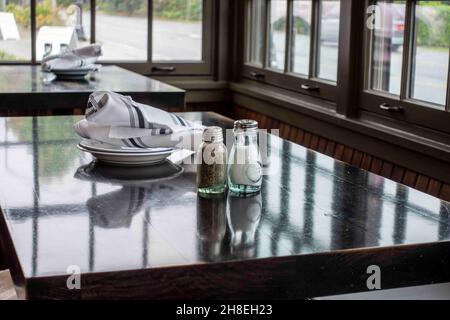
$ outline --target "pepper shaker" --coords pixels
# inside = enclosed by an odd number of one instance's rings
[[[220,194],[226,192],[227,182],[227,149],[223,142],[222,128],[218,127],[207,127],[203,133],[202,139],[203,141],[197,153],[197,189],[200,194]]]

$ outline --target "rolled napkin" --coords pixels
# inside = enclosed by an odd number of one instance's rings
[[[43,58],[41,66],[44,71],[50,71],[54,69],[73,69],[77,68],[94,66],[98,59],[102,54],[101,45],[97,44],[93,44],[84,47],[72,50],[67,51],[61,54],[53,55]]]
[[[201,138],[204,127],[200,124],[189,121],[177,115],[146,105],[135,102],[131,97],[118,94],[114,92],[104,91],[98,91],[90,95],[84,119],[75,124],[74,128],[78,135],[84,138],[96,140],[114,145],[126,147],[145,148],[177,147],[178,148],[195,150],[197,146],[201,143]]]

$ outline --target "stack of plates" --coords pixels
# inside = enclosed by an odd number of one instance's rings
[[[79,67],[81,68],[67,69],[53,69],[50,71],[56,75],[58,79],[65,80],[84,80],[87,74],[88,75],[90,71],[95,71],[99,69],[99,65],[89,65],[91,66]]]
[[[174,152],[174,148],[150,148],[144,149],[136,148],[120,147],[97,141],[88,139],[84,139],[76,146],[82,151],[90,153],[101,162],[119,166],[145,166],[160,163],[170,156]]]

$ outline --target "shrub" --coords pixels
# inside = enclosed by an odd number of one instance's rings
[[[0,60],[9,61],[13,61],[17,60],[17,57],[8,53],[4,51],[0,50]]]
[[[309,34],[310,30],[310,26],[305,20],[300,17],[294,17],[294,25],[295,29],[294,29],[297,34]],[[274,30],[279,31],[284,31],[286,27],[286,19],[287,18],[283,17],[275,21],[273,25]]]
[[[51,0],[45,0],[38,3],[36,7],[36,21],[37,29],[45,25],[51,25],[60,24],[61,22],[58,16],[54,10],[52,6]],[[18,25],[24,28],[29,28],[31,23],[30,18],[30,6],[24,5],[20,5],[13,3],[9,3],[6,8],[8,12],[12,12]]]
[[[440,1],[434,1],[427,4],[428,6],[432,6],[436,14],[427,21],[423,19],[419,20],[417,32],[417,44],[420,46],[424,46],[441,47],[448,48],[450,40],[450,5]]]
[[[197,21],[201,20],[202,16],[202,0],[154,0],[153,2],[154,12],[155,16],[168,19],[180,20],[193,21]]]
[[[99,8],[103,11],[109,13],[113,14],[140,15],[145,15],[146,11],[146,1],[140,0],[114,0],[106,2],[104,1],[98,3]]]

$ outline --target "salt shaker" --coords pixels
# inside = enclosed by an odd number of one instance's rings
[[[256,193],[260,191],[262,182],[262,169],[261,158],[258,146],[258,125],[257,121],[244,119],[245,120],[239,120],[234,123],[234,143],[230,153],[228,169],[228,183],[230,191],[235,193],[248,194]]]
[[[197,153],[197,189],[200,194],[220,194],[226,192],[227,180],[227,149],[223,142],[222,128],[218,127],[207,127],[204,131],[202,137],[203,141]]]

